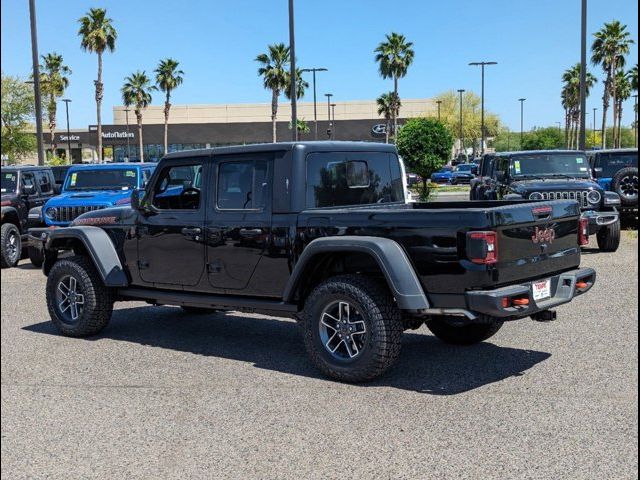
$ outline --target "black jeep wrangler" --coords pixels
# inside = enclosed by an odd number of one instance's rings
[[[2,220],[0,245],[1,249],[0,259],[2,268],[14,267],[27,252],[33,264],[38,267],[42,266],[41,250],[28,246],[28,240],[27,231],[30,226],[37,226],[29,218],[29,209],[43,206],[47,200],[55,196],[54,189],[55,183],[53,173],[49,167],[17,166],[13,167],[2,167],[1,172],[2,179],[1,190],[1,216]]]
[[[530,151],[499,153],[488,155],[483,161],[479,180],[472,186],[471,197],[480,200],[491,199],[544,201],[562,199],[577,201],[582,211],[582,217],[588,221],[590,234],[596,234],[598,247],[605,252],[613,252],[618,249],[621,235],[618,209],[621,204],[619,195],[613,192],[607,192],[591,177],[591,171],[586,154],[578,151]]]
[[[621,213],[629,215],[637,216],[638,208],[638,149],[612,149],[610,150],[597,150],[588,152],[590,164],[593,170],[593,175],[603,189],[615,192],[621,197]]]
[[[393,146],[372,143],[312,142],[228,147],[170,154],[161,160],[144,191],[133,191],[130,206],[91,211],[76,218],[70,227],[29,231],[44,249],[47,305],[53,322],[62,334],[73,336],[95,335],[109,323],[114,301],[142,300],[155,305],[176,305],[191,313],[208,313],[214,310],[261,311],[300,319],[306,347],[314,363],[328,376],[349,382],[374,378],[388,369],[399,355],[402,331],[425,324],[439,338],[452,344],[469,345],[491,338],[506,321],[530,317],[539,321],[555,319],[553,308],[589,291],[596,279],[595,270],[580,267],[580,245],[587,241],[588,230],[575,201],[511,202],[405,203],[401,163]]]

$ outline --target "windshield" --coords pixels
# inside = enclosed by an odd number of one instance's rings
[[[17,190],[17,172],[2,172],[1,189],[1,193],[15,193]]]
[[[512,158],[510,167],[512,175],[516,177],[525,177],[529,176],[538,177],[589,177],[589,170],[586,156],[579,154],[551,154],[536,154],[519,156]]]
[[[618,153],[606,154],[601,154],[600,161],[600,168],[602,168],[602,172],[597,176],[604,177],[612,177],[621,169],[629,167],[638,167],[638,154],[637,153],[628,153],[622,154]]]
[[[135,169],[115,169],[111,170],[103,169],[83,169],[70,172],[67,178],[65,190],[68,191],[94,190],[128,190],[137,187],[137,173]]]
[[[464,172],[468,172],[473,171],[471,170],[477,166],[475,165],[467,164],[463,164],[456,167],[456,171]]]

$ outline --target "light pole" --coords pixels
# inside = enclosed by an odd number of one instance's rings
[[[581,58],[580,81],[580,123],[579,142],[578,149],[583,151],[586,150],[586,85],[587,63],[587,0],[582,0],[581,17]]]
[[[325,96],[327,97],[328,119],[328,124],[329,126],[327,132],[330,141],[331,138],[332,139],[333,130],[333,126],[331,120],[331,97],[334,95],[330,93],[326,93]]]
[[[130,148],[129,127],[129,113],[130,109],[126,108],[123,110],[125,111],[126,125],[126,131],[127,139],[126,137],[127,145],[127,162],[131,161],[130,160]],[[164,152],[166,156],[168,152]]]
[[[521,98],[517,100],[520,102],[520,115],[521,119],[520,124],[520,149],[522,150],[523,139],[524,131],[524,103],[526,100],[526,98]]]
[[[437,116],[439,123],[441,120],[441,106],[442,102],[441,100],[437,100],[436,102],[437,106]]]
[[[484,73],[486,65],[497,65],[497,62],[491,61],[484,61],[480,62],[472,62],[468,64],[471,66],[481,66],[481,154],[484,154],[485,139],[484,106],[484,93],[485,77]]]
[[[69,99],[64,99],[61,101],[65,102],[66,117],[67,135],[67,139],[68,153],[69,159],[68,157],[69,164],[72,164],[73,162],[71,150],[70,124],[69,121],[69,103],[72,101]]]
[[[295,142],[298,141],[297,108],[297,76],[296,67],[295,44],[294,12],[294,0],[289,0],[288,4],[289,6],[289,35],[290,43],[289,41],[290,53],[290,72],[291,84],[290,89],[291,105],[292,140]]]
[[[334,103],[331,104],[332,114],[332,126],[333,124],[332,133],[334,139],[335,137],[336,126],[335,115],[335,110],[336,104]]]
[[[39,65],[38,56],[37,32],[36,19],[35,0],[29,0],[30,24],[31,35],[32,57],[33,79],[34,87],[35,107],[37,146],[38,165],[42,166],[45,162],[43,143],[42,114]]]
[[[329,70],[321,67],[319,68],[312,68],[302,69],[301,72],[312,72],[313,78],[313,94],[314,116],[314,139],[318,141],[318,132],[317,111],[317,103],[316,80],[316,72],[324,72]]]
[[[596,112],[598,109],[599,108],[595,107],[593,109],[593,132],[592,130],[593,145],[595,148],[596,140]]]
[[[463,93],[466,91],[463,89],[458,89],[457,91],[459,94],[459,134],[461,145],[461,151],[465,152],[464,151],[464,145],[463,122]]]

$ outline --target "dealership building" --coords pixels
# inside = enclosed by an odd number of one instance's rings
[[[229,104],[225,105],[172,105],[168,136],[169,152],[220,146],[272,142],[271,104]],[[385,141],[385,120],[378,114],[376,102],[364,100],[317,104],[317,140]],[[139,161],[138,132],[134,111],[122,106],[114,106],[113,111],[113,123],[102,125],[103,154],[105,161]],[[91,125],[86,129],[60,130],[55,133],[56,155],[69,158],[69,151],[74,163],[97,161],[97,126]],[[164,114],[163,105],[147,107],[143,114],[143,137],[145,161],[156,161],[163,156]],[[399,122],[409,118],[436,115],[436,103],[429,99],[403,99]],[[290,104],[286,102],[278,106],[277,137],[279,141],[287,141],[291,139],[290,120]],[[301,140],[314,140],[316,129],[314,122],[314,106],[312,102],[299,102],[298,107],[298,118],[307,121],[310,131],[299,136]],[[43,136],[46,150],[51,151],[50,135],[46,131]]]

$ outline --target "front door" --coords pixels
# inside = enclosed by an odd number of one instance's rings
[[[224,156],[215,158],[216,177],[215,196],[210,202],[210,214],[207,219],[207,265],[209,282],[211,286],[220,291],[233,291],[248,294],[255,293],[247,291],[247,287],[269,242],[271,231],[271,189],[273,166],[273,153],[260,153],[259,154]]]
[[[172,288],[198,285],[205,268],[205,239],[204,235],[205,205],[205,189],[201,191],[204,168],[202,160],[179,159],[174,161],[167,162],[154,182],[152,191],[148,192],[149,214],[141,215],[137,228],[138,242],[138,267],[141,279],[145,283]]]

